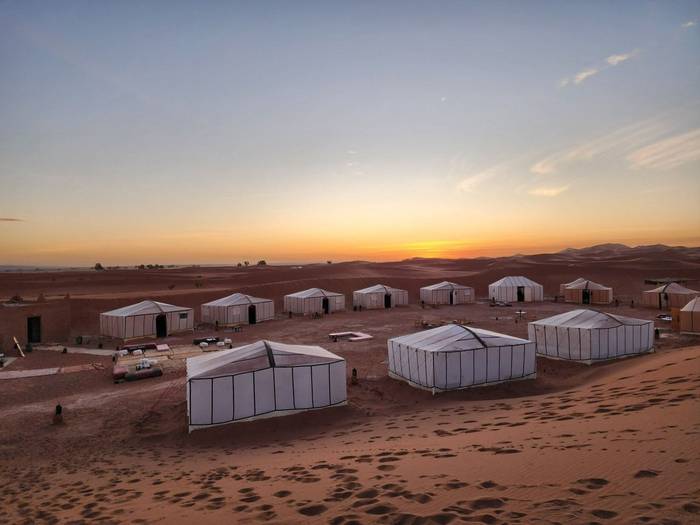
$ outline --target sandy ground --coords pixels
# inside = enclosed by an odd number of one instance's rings
[[[264,338],[321,345],[345,357],[359,372],[361,384],[349,387],[349,406],[187,433],[183,362],[169,360],[163,377],[115,386],[110,379],[109,357],[36,351],[9,368],[16,370],[99,363],[106,369],[2,381],[0,401],[0,523],[74,522],[137,523],[255,523],[490,523],[697,523],[700,518],[700,403],[700,340],[664,331],[654,354],[589,366],[538,358],[538,379],[433,396],[386,377],[386,338],[415,331],[416,320],[466,320],[477,326],[524,337],[527,323],[515,321],[514,308],[495,308],[479,304],[423,310],[416,305],[391,311],[344,312],[316,320],[305,318],[281,319],[246,328],[240,333],[227,335],[238,345]],[[575,307],[560,303],[549,302],[526,306],[528,321]],[[341,330],[360,330],[375,336],[372,341],[330,343],[326,334]],[[659,312],[626,306],[610,311],[653,319]],[[65,407],[65,425],[51,426],[52,407],[59,402]],[[332,283],[349,288],[357,283],[353,271],[345,284],[338,275]],[[261,282],[253,285],[278,291],[288,286]],[[186,344],[192,335],[167,339],[171,345]],[[85,330],[90,328],[89,314],[82,314]],[[104,287],[94,286],[89,293],[106,293]],[[571,280],[586,270],[570,269]],[[131,297],[144,297],[134,289]]]

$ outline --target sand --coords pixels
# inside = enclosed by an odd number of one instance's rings
[[[700,512],[700,402],[700,340],[664,331],[655,353],[592,366],[538,358],[538,379],[433,396],[386,377],[386,337],[414,332],[417,319],[465,319],[481,327],[524,337],[527,323],[515,322],[513,308],[490,308],[486,303],[424,310],[416,305],[392,311],[340,313],[317,320],[294,318],[259,324],[230,335],[240,345],[263,338],[322,345],[346,358],[359,372],[361,384],[349,387],[349,406],[187,433],[183,362],[171,359],[160,378],[118,385],[110,381],[109,357],[36,351],[21,362],[22,369],[102,363],[105,368],[33,378],[2,381],[0,443],[0,523],[46,522],[165,523],[364,523],[694,523]],[[441,274],[434,263],[414,262],[392,265],[322,265],[328,284],[344,287],[405,279],[412,286]],[[249,270],[251,286],[276,291],[306,287],[307,282],[279,283],[294,270]],[[341,330],[359,330],[375,336],[372,341],[330,343],[326,334]],[[570,309],[575,306],[549,302],[524,307],[530,320]],[[83,289],[88,310],[102,301],[89,295],[110,294],[111,285]],[[659,312],[626,306],[609,310],[650,319]],[[65,424],[54,427],[50,419],[57,401],[65,407]],[[90,330],[89,314],[77,312],[83,330]],[[190,336],[167,338],[172,346],[186,344]],[[131,299],[145,295],[125,282]],[[586,268],[572,268],[568,281],[584,273]],[[197,298],[201,291],[181,292],[180,298]],[[418,278],[404,277],[411,272],[431,275]],[[11,277],[16,288],[26,278]],[[699,272],[686,264],[686,273]]]

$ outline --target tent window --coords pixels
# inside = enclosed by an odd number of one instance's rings
[[[188,314],[186,313],[180,313],[179,315],[179,319],[183,320],[188,318]]]

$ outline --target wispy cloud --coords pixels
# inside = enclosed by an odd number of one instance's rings
[[[693,27],[697,25],[697,20],[690,20],[680,25],[682,28],[687,29]]]
[[[621,151],[625,153],[649,143],[668,131],[668,125],[664,119],[650,119],[629,125],[591,140],[554,153],[533,164],[530,168],[530,172],[540,176],[551,175],[560,171],[562,167],[577,162],[588,161],[613,151]]]
[[[0,217],[0,222],[24,222],[24,220],[19,218],[12,218],[4,217]]]
[[[497,172],[493,169],[489,169],[466,177],[461,180],[457,185],[458,189],[465,192],[470,192],[475,190],[479,185],[495,176]]]
[[[696,129],[661,140],[636,150],[626,157],[633,169],[646,169],[667,170],[694,161],[700,160],[700,127]]]
[[[527,191],[531,195],[541,197],[555,197],[563,193],[569,189],[568,185],[563,186],[555,187],[540,187]]]
[[[559,87],[565,87],[571,85],[579,85],[588,79],[608,69],[616,66],[632,58],[638,54],[638,50],[634,50],[630,52],[615,54],[609,56],[605,59],[604,63],[598,66],[593,66],[582,70],[570,77],[567,77],[559,81]]]

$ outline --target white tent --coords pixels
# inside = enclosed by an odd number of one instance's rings
[[[420,298],[423,303],[428,304],[458,304],[473,303],[475,300],[474,288],[450,282],[444,281],[439,283],[420,288]]]
[[[653,349],[654,333],[653,321],[630,318],[588,309],[577,309],[534,322],[528,324],[528,338],[536,342],[538,353],[547,357],[591,363],[596,361],[612,359],[649,352]]]
[[[507,276],[489,285],[489,299],[506,302],[531,302],[544,301],[543,286],[523,276]]]
[[[150,300],[146,300],[136,304],[105,312],[100,314],[100,334],[106,336],[125,340],[143,337],[164,337],[168,335],[194,330],[194,316],[191,308],[177,306]]]
[[[536,367],[535,345],[530,341],[485,330],[452,324],[388,340],[389,376],[395,378],[405,380],[412,386],[429,390],[433,392],[457,389],[512,380],[535,377]]]
[[[679,313],[679,324],[681,332],[692,333],[700,333],[700,298],[695,298],[682,308]]]
[[[284,311],[298,314],[327,313],[345,309],[345,298],[343,294],[328,291],[318,288],[313,288],[284,296]]]
[[[202,304],[201,308],[202,322],[214,324],[218,322],[218,325],[253,324],[274,318],[274,303],[272,300],[259,298],[239,293],[235,293],[226,297],[217,300]]]
[[[563,296],[565,292],[566,287],[578,285],[587,281],[588,280],[582,277],[580,277],[570,282],[560,284],[559,295]]]
[[[661,309],[667,309],[673,307],[678,308],[682,308],[690,301],[696,297],[700,296],[700,292],[692,289],[687,288],[675,282],[671,282],[651,290],[643,291],[642,296],[642,303],[644,306]]]
[[[379,284],[359,290],[353,292],[353,306],[357,307],[360,306],[366,309],[372,309],[391,308],[408,304],[408,291]]]
[[[613,300],[613,292],[612,288],[594,282],[586,279],[577,279],[575,282],[564,285],[564,290],[563,295],[566,302],[582,304],[610,304]]]
[[[317,346],[292,345],[266,341],[259,341],[245,346],[187,359],[187,401],[189,430],[245,420],[284,415],[296,412],[347,404],[345,359]]]

